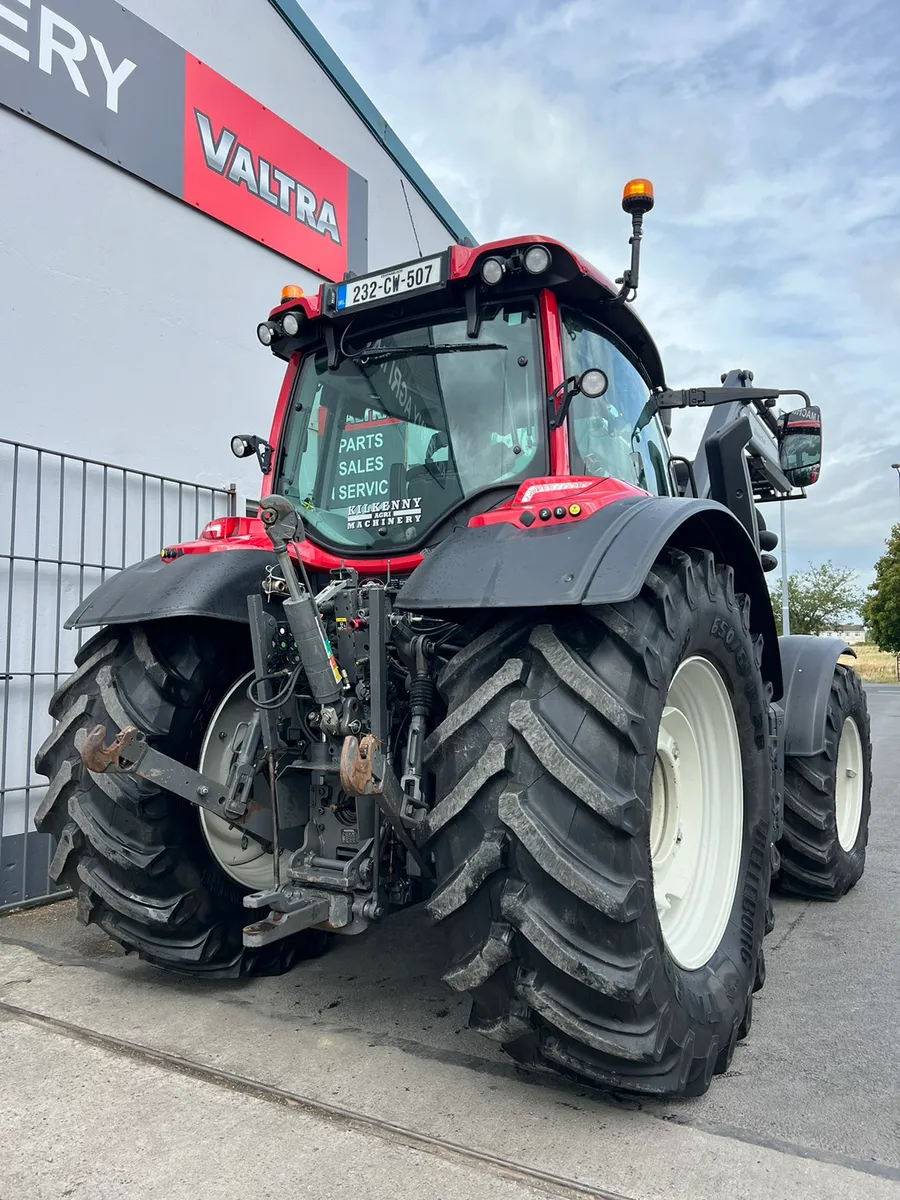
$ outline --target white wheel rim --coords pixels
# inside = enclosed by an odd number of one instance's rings
[[[852,717],[847,717],[842,728],[838,752],[835,789],[835,803],[838,841],[845,851],[852,851],[857,839],[861,820],[864,785],[862,743],[857,725]]]
[[[275,886],[274,856],[257,841],[250,839],[238,828],[201,807],[198,811],[204,837],[213,857],[226,874],[245,888],[256,891]],[[202,745],[198,770],[223,783],[227,781],[228,770],[233,756],[232,742],[239,725],[251,719],[254,709],[246,694],[247,684],[254,675],[250,672],[235,683],[218,705],[207,729]],[[259,787],[262,780],[256,780],[253,788]],[[284,865],[286,851],[282,851],[281,859]]]
[[[732,704],[721,675],[709,660],[695,655],[681,663],[671,683],[660,723],[653,773],[650,839],[655,901],[662,934],[671,956],[685,969],[695,969],[707,963],[720,944],[732,910],[737,886],[743,831],[743,788],[740,743]]]

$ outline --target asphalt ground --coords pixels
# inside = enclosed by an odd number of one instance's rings
[[[546,1195],[725,1200],[730,1197],[900,1197],[900,725],[900,687],[867,686],[874,741],[873,809],[866,875],[839,905],[776,899],[776,929],[766,942],[768,979],[756,1002],[752,1033],[705,1097],[691,1101],[649,1102],[601,1094],[519,1068],[489,1042],[464,1028],[468,1001],[447,991],[439,980],[445,946],[419,910],[409,910],[359,938],[335,939],[331,952],[281,978],[213,983],[181,980],[127,957],[97,930],[76,925],[70,901],[0,918],[0,1200],[236,1197],[334,1196],[462,1198]]]

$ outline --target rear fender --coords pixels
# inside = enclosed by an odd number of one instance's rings
[[[801,635],[790,635],[779,638],[784,682],[785,738],[785,755],[793,757],[810,757],[822,753],[825,748],[827,711],[831,685],[836,665],[841,655],[849,653],[855,657],[855,653],[849,645],[840,639]]]
[[[66,622],[67,628],[134,623],[154,619],[189,616],[247,623],[248,619],[247,596],[258,592],[268,564],[275,564],[274,554],[262,551],[234,549],[224,553],[185,554],[167,563],[156,555],[126,568],[109,579],[83,601]]]
[[[710,550],[734,569],[736,591],[747,593],[751,602],[751,631],[763,638],[762,672],[772,689],[772,700],[782,695],[781,663],[771,602],[756,547],[740,522],[726,507],[714,501],[664,497],[632,497],[612,502],[586,519],[522,528],[508,522],[459,529],[428,554],[400,591],[396,605],[409,611],[430,611],[539,608],[622,603],[636,597],[657,557],[667,544],[686,549],[692,546]]]

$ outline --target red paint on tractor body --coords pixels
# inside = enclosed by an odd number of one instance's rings
[[[609,504],[619,500],[646,497],[649,493],[613,478],[565,476],[548,476],[527,480],[521,484],[515,496],[507,504],[475,516],[468,523],[470,527],[482,527],[503,522],[523,526],[522,517],[526,516],[525,528],[534,530],[551,525],[557,525],[585,519]],[[542,520],[539,515],[542,510],[550,510],[551,516]],[[562,516],[556,516],[556,510],[561,508],[565,510]],[[578,512],[569,511],[574,505]],[[535,519],[529,522],[528,514]]]
[[[190,554],[220,552],[235,549],[247,549],[271,552],[272,546],[262,521],[253,517],[216,518],[208,524],[195,541],[180,543],[165,549]],[[305,539],[299,546],[299,556],[309,571],[324,573],[342,566],[356,570],[365,578],[386,575],[390,569],[391,575],[410,572],[421,562],[422,556],[418,554],[393,556],[389,559],[369,558],[357,559],[331,554]],[[227,522],[230,531],[224,535],[218,532],[208,533],[210,526],[218,526]],[[297,547],[292,544],[290,551],[296,557]]]
[[[499,523],[510,523],[524,530],[538,529],[585,519],[609,504],[624,499],[646,497],[649,493],[613,478],[605,478],[549,475],[525,480],[508,502],[471,518],[467,525],[472,528],[480,528]],[[164,553],[164,561],[171,561],[183,554],[198,554],[240,549],[271,550],[271,544],[262,521],[257,518],[232,516],[217,518],[207,524],[197,540],[167,547]],[[309,571],[324,573],[342,566],[356,570],[363,576],[401,575],[413,571],[422,561],[422,554],[393,556],[389,559],[366,558],[358,560],[331,554],[305,539],[299,546],[299,556]],[[540,518],[541,511],[550,512],[550,517]],[[291,551],[296,557],[297,547],[291,546]]]

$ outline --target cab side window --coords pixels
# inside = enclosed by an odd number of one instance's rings
[[[590,326],[571,310],[563,310],[561,316],[566,376],[575,375],[592,368],[601,368],[609,379],[609,388],[599,400],[576,395],[569,410],[570,446],[573,473],[615,478],[657,495],[672,494],[667,441],[658,416],[650,414],[648,407],[650,389],[640,373],[611,337]]]

